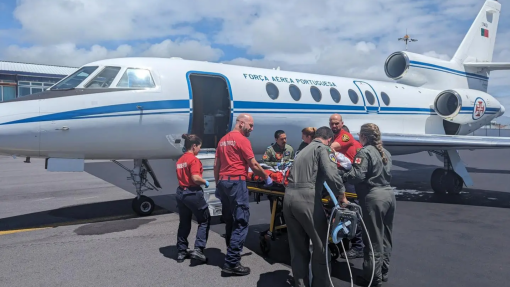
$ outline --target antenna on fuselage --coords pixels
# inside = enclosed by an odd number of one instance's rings
[[[414,42],[419,40],[415,39],[414,39],[410,37],[407,33],[407,28],[406,30],[406,35],[404,37],[400,38],[397,39],[400,41],[405,41],[406,45],[406,49],[405,49],[407,52],[407,48],[408,42]]]

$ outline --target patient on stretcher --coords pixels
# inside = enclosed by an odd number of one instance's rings
[[[271,178],[273,180],[273,184],[275,184],[279,187],[286,187],[288,184],[288,178],[292,165],[292,161],[288,162],[278,168],[277,167],[273,167],[263,163],[260,163],[261,166],[265,171]],[[338,168],[345,169],[343,170],[347,171],[351,169],[352,165],[350,161],[344,154],[335,151],[335,155],[337,159],[337,164]],[[248,170],[248,182],[257,182],[264,183],[264,181],[253,173],[251,169]]]

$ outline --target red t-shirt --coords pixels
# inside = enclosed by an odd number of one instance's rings
[[[248,171],[248,163],[254,156],[250,141],[238,131],[231,131],[221,138],[216,149],[216,157],[220,159],[221,164],[219,172],[219,176],[236,176],[241,175],[246,176]]]
[[[198,175],[202,177],[203,169],[201,161],[192,153],[187,152],[179,158],[176,164],[176,170],[179,186],[186,187],[195,186],[199,186],[193,182],[191,176],[194,175]]]
[[[352,134],[342,129],[339,133],[337,137],[335,138],[335,142],[339,143],[341,147],[338,151],[339,152],[345,155],[351,162],[352,163],[357,153],[362,147],[362,145],[357,141],[353,138]]]

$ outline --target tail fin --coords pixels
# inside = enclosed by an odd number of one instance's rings
[[[457,63],[461,64],[465,62],[491,62],[492,60],[498,25],[501,8],[501,4],[495,0],[486,0],[484,4],[459,47],[451,61]]]

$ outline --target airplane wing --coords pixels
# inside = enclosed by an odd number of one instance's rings
[[[487,137],[473,136],[451,135],[416,135],[394,134],[382,134],[381,138],[383,142],[384,146],[393,147],[406,147],[419,148],[425,150],[460,150],[465,149],[469,150],[480,149],[499,149],[510,148],[510,137]]]

